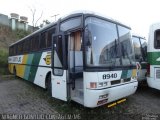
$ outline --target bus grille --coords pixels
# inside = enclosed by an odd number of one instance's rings
[[[156,79],[160,79],[160,69],[156,69]]]
[[[132,79],[130,78],[126,78],[125,80],[124,78],[124,82],[128,82]]]
[[[122,82],[119,80],[113,80],[115,81],[111,81],[111,85],[120,84]]]

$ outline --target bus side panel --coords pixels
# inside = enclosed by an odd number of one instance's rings
[[[46,88],[45,83],[47,73],[51,71],[51,68],[43,67],[38,67],[36,75],[34,80],[34,84],[35,84],[44,88]]]
[[[30,72],[31,66],[30,65],[26,65],[24,75],[23,79],[24,78],[26,80],[28,80]]]
[[[22,78],[23,78],[25,69],[25,65],[17,64],[16,67],[16,72],[17,76],[21,77]]]
[[[25,69],[23,78],[26,80],[29,80],[29,77],[32,63],[34,55],[35,54],[27,54],[23,56],[22,64],[25,64]]]
[[[14,64],[9,63],[9,72],[13,74],[13,70]]]
[[[28,81],[33,82],[34,82],[34,81],[38,67],[36,66],[31,66],[29,75],[28,80]]]
[[[51,51],[46,51],[48,52],[43,52],[40,59],[39,63],[39,67],[38,68],[35,76],[34,83],[44,88],[46,87],[45,84],[46,77],[49,72],[51,72]]]
[[[9,70],[12,74],[13,73],[14,66],[16,70],[16,75],[26,80],[34,83],[44,88],[45,88],[45,84],[46,76],[50,71],[51,73],[51,51],[48,51],[44,52],[40,52],[29,54],[14,56],[10,57],[9,66]]]

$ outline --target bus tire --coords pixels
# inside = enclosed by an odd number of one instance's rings
[[[46,88],[49,95],[52,96],[52,88],[51,79],[51,75],[52,74],[48,73],[46,79]]]

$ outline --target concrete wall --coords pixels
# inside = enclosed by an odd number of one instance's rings
[[[14,18],[10,18],[6,15],[0,14],[0,24],[1,24],[11,27],[13,31],[14,30],[19,29],[28,31],[33,32],[33,26],[28,25],[28,23]],[[36,31],[38,28],[35,28]]]
[[[10,26],[10,21],[7,15],[0,14],[0,24],[7,25],[5,26]]]
[[[24,25],[26,24],[22,22],[18,22],[17,28],[19,29],[26,30],[25,28],[26,26]]]

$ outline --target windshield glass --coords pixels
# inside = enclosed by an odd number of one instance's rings
[[[138,62],[142,61],[142,57],[141,48],[140,41],[138,37],[134,37],[134,35],[132,38],[134,47],[135,55],[135,60]]]
[[[147,43],[145,39],[141,38],[140,37],[142,51],[142,56],[144,61],[147,61]]]
[[[118,26],[118,33],[116,24],[100,19],[92,17],[88,17],[85,22],[85,39],[87,47],[86,52],[86,61],[88,66],[106,66],[110,67],[115,66],[120,66],[124,65],[124,66],[128,65],[135,64],[134,59],[134,58],[131,39],[130,30],[124,27],[120,26]],[[118,38],[118,34],[119,32],[119,36]]]

